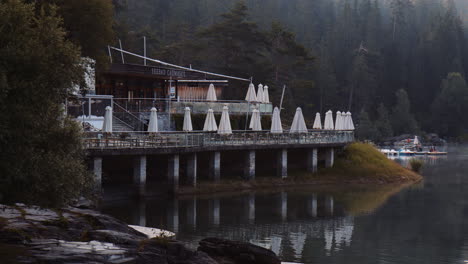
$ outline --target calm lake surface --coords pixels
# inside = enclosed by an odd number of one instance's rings
[[[468,148],[450,148],[448,157],[423,158],[426,162],[423,173],[425,179],[422,183],[407,187],[359,188],[321,191],[301,189],[266,192],[240,193],[235,195],[204,197],[192,197],[175,200],[149,200],[142,202],[119,201],[107,202],[102,206],[102,211],[132,224],[143,225],[171,230],[177,232],[177,239],[185,242],[190,248],[196,248],[200,239],[207,237],[217,237],[250,242],[271,249],[285,261],[309,263],[464,263],[468,258],[468,221],[464,221],[468,213]]]

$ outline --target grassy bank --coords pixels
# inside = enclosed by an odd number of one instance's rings
[[[338,154],[333,168],[325,168],[321,169],[316,173],[290,173],[289,177],[284,180],[276,177],[260,178],[250,181],[236,180],[222,181],[218,183],[208,182],[200,182],[196,188],[190,187],[181,187],[178,192],[180,195],[189,194],[199,194],[222,193],[255,190],[276,190],[279,188],[284,188],[302,186],[316,186],[319,188],[324,188],[324,186],[332,186],[336,187],[354,185],[374,185],[397,184],[405,184],[417,182],[422,180],[422,176],[408,169],[389,159],[371,145],[362,143],[353,143],[346,147],[344,151]]]

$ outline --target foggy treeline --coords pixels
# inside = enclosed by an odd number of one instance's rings
[[[465,135],[468,121],[468,88],[464,80],[468,72],[468,53],[467,32],[463,16],[468,8],[466,1],[440,0],[266,0],[233,1],[229,0],[145,0],[133,1],[115,0],[117,22],[116,31],[125,48],[142,53],[142,37],[147,36],[149,54],[154,57],[174,63],[248,78],[252,76],[256,84],[261,83],[269,85],[274,104],[278,105],[282,87],[286,84],[285,114],[293,112],[296,106],[301,106],[310,120],[317,111],[324,113],[327,109],[352,111],[358,127],[358,136],[376,139],[405,133],[436,132],[444,136],[456,137]],[[232,83],[228,95],[240,100],[244,95],[246,84]]]

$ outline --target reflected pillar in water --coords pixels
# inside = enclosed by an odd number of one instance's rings
[[[220,166],[221,153],[219,152],[212,152],[211,154],[210,152],[209,163],[209,174],[210,178],[216,182],[219,182],[220,178]]]
[[[283,192],[280,193],[280,204],[279,204],[281,219],[282,221],[286,221],[287,219],[287,193],[283,191]]]
[[[277,158],[277,174],[279,177],[286,178],[287,176],[287,166],[288,168],[287,160],[288,156],[287,155],[287,149],[282,149],[280,150],[279,150]]]
[[[144,201],[140,201],[136,207],[135,213],[134,224],[137,225],[142,226],[146,226],[146,202]]]
[[[187,224],[194,229],[196,229],[197,217],[197,201],[194,197],[194,199],[188,201],[187,214]]]
[[[255,221],[255,195],[252,193],[251,193],[245,197],[245,203],[246,217],[248,221],[249,224],[253,224]]]
[[[178,232],[179,226],[179,207],[178,200],[175,199],[171,202],[169,202],[167,213],[168,221],[168,228],[172,231],[176,233]]]
[[[98,188],[101,188],[102,184],[102,168],[103,158],[101,157],[94,157],[93,160],[93,172],[95,177],[95,181]]]
[[[189,185],[195,187],[197,182],[197,154],[195,153],[191,153],[193,154],[189,154],[187,158],[187,177],[188,181],[187,181]]]
[[[325,199],[325,207],[327,214],[332,215],[333,215],[334,211],[334,200],[332,196],[327,196]]]
[[[318,164],[318,149],[314,148],[315,149],[308,150],[307,161],[307,170],[314,173],[317,172]]]
[[[177,190],[179,185],[179,155],[172,155],[169,157],[168,166],[168,180],[170,185],[172,185],[174,190]]]
[[[255,164],[256,166],[256,154],[255,150],[248,150],[246,154],[245,155],[244,176],[246,180],[251,180],[255,179],[255,175],[256,169]]]
[[[309,215],[309,216],[313,217],[317,217],[317,196],[315,194],[310,197],[309,198],[307,204],[307,211]]]
[[[134,158],[133,171],[133,176],[134,184],[137,188],[139,196],[144,196],[145,194],[146,178],[146,174],[147,160],[146,156],[138,156]]]
[[[209,223],[215,226],[218,226],[220,223],[220,200],[218,199],[213,199],[209,201]]]
[[[328,168],[333,167],[334,163],[334,148],[328,148],[327,150],[326,148],[325,163],[326,167]]]

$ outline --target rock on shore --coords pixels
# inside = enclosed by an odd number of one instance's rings
[[[0,205],[0,263],[12,263],[20,261],[24,263],[140,263],[185,264],[233,264],[242,263],[277,264],[281,262],[272,251],[247,243],[212,238],[201,240],[199,249],[195,251],[187,249],[181,242],[164,237],[150,239],[145,235],[131,228],[125,223],[114,218],[92,210],[69,207],[58,210],[44,209],[39,207],[17,204],[13,206]]]

